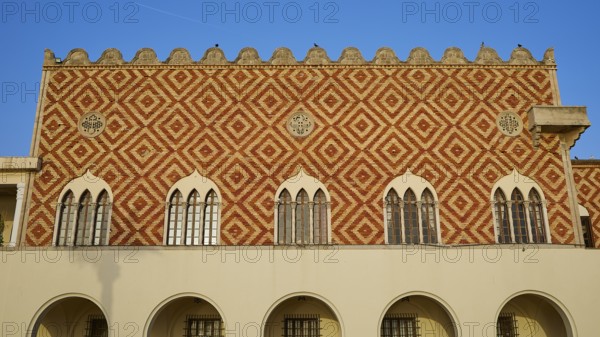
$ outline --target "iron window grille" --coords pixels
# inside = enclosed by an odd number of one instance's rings
[[[184,337],[221,337],[223,325],[220,317],[216,315],[187,315],[186,318],[184,328]]]
[[[421,337],[418,317],[416,314],[408,313],[403,313],[401,314],[396,314],[386,315],[383,320],[381,328],[381,337]]]
[[[497,337],[519,337],[517,324],[514,313],[501,313],[498,318],[497,325]]]
[[[284,315],[283,330],[283,337],[321,337],[320,317],[319,315],[311,314],[301,314],[299,315]]]

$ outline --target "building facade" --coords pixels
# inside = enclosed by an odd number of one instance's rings
[[[547,50],[541,62],[519,46],[505,62],[490,47],[482,47],[474,61],[467,60],[459,48],[449,48],[438,62],[423,48],[414,48],[404,62],[390,48],[381,48],[370,62],[355,48],[346,48],[336,62],[324,50],[315,46],[301,62],[286,48],[278,48],[267,62],[253,48],[243,48],[235,61],[228,61],[220,49],[211,47],[198,62],[185,49],[177,49],[162,63],[152,49],[142,49],[127,63],[116,49],[108,49],[93,63],[84,50],[75,49],[63,60],[46,50],[30,158],[3,158],[2,209],[5,218],[3,264],[8,303],[21,303],[1,310],[6,336],[302,336],[589,336],[594,332],[593,305],[600,298],[589,291],[600,273],[595,248],[599,247],[600,167],[596,161],[571,161],[569,151],[589,124],[585,107],[561,106],[553,49]]]

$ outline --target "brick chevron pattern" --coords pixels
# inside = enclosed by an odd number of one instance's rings
[[[591,222],[595,246],[596,248],[600,248],[600,169],[600,163],[596,161],[593,163],[583,163],[581,162],[573,164],[573,172],[577,190],[578,192],[578,202],[588,210]]]
[[[121,245],[162,245],[166,194],[173,183],[197,169],[220,187],[222,195],[221,243],[235,245],[265,245],[274,243],[274,192],[283,181],[296,173],[300,166],[326,185],[331,195],[332,239],[337,244],[384,244],[383,191],[388,182],[408,169],[428,179],[438,192],[443,243],[451,244],[494,243],[490,190],[496,181],[516,168],[539,183],[545,190],[553,243],[570,243],[574,240],[558,138],[544,135],[537,150],[532,147],[531,134],[526,130],[517,138],[506,137],[495,127],[496,115],[510,109],[527,121],[527,111],[532,105],[553,103],[549,68],[542,66],[383,66],[228,66],[214,67],[184,66],[95,66],[47,68],[49,80],[42,105],[42,128],[38,154],[44,162],[42,171],[35,177],[27,231],[28,245],[51,245],[58,195],[67,182],[88,170],[111,185],[114,195],[110,244]],[[304,139],[292,138],[284,125],[289,116],[300,109],[313,115],[316,125],[314,132]],[[107,127],[101,135],[90,140],[78,134],[77,121],[88,111],[99,111],[107,117]]]

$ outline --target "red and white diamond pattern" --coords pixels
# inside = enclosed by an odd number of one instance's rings
[[[495,117],[502,111],[513,110],[526,121],[528,108],[535,104],[551,104],[553,100],[549,72],[540,68],[375,68],[341,67],[305,68],[234,67],[218,69],[121,67],[116,69],[73,68],[52,71],[43,105],[43,121],[39,155],[44,159],[43,169],[35,178],[27,235],[28,245],[49,245],[52,237],[57,199],[65,183],[89,169],[110,184],[114,195],[111,244],[144,245],[162,244],[166,194],[173,183],[196,169],[219,185],[222,195],[222,243],[241,245],[273,244],[274,194],[280,184],[295,173],[300,166],[327,186],[331,195],[333,242],[341,244],[380,244],[384,242],[382,216],[383,189],[394,178],[408,169],[428,179],[436,189],[439,199],[441,230],[444,244],[494,242],[489,192],[496,180],[517,168],[522,174],[533,178],[544,188],[554,243],[574,242],[558,139],[543,136],[538,150],[532,148],[529,131],[515,138],[504,137],[496,128]],[[105,114],[108,123],[104,133],[93,139],[84,138],[77,131],[78,117],[91,110]],[[294,138],[286,131],[285,122],[290,115],[300,110],[310,113],[316,121],[315,131],[306,138]]]

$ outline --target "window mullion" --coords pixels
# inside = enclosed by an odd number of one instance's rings
[[[514,201],[510,200],[506,201],[508,217],[509,219],[509,227],[511,238],[511,243],[515,243],[516,242],[515,235],[513,217],[513,205]],[[516,208],[519,205],[515,205]],[[518,208],[517,211],[518,213]]]
[[[404,239],[405,233],[405,223],[404,204],[404,200],[402,199],[400,199],[399,204],[400,224],[400,235],[399,242],[401,243],[405,243],[405,237]]]
[[[314,201],[308,201],[309,213],[309,243],[315,244],[314,237],[314,205],[315,205]]]
[[[417,221],[417,225],[419,233],[419,243],[424,243],[423,234],[423,230],[422,215],[422,211],[421,207],[423,204],[423,202],[421,201],[416,201]]]

